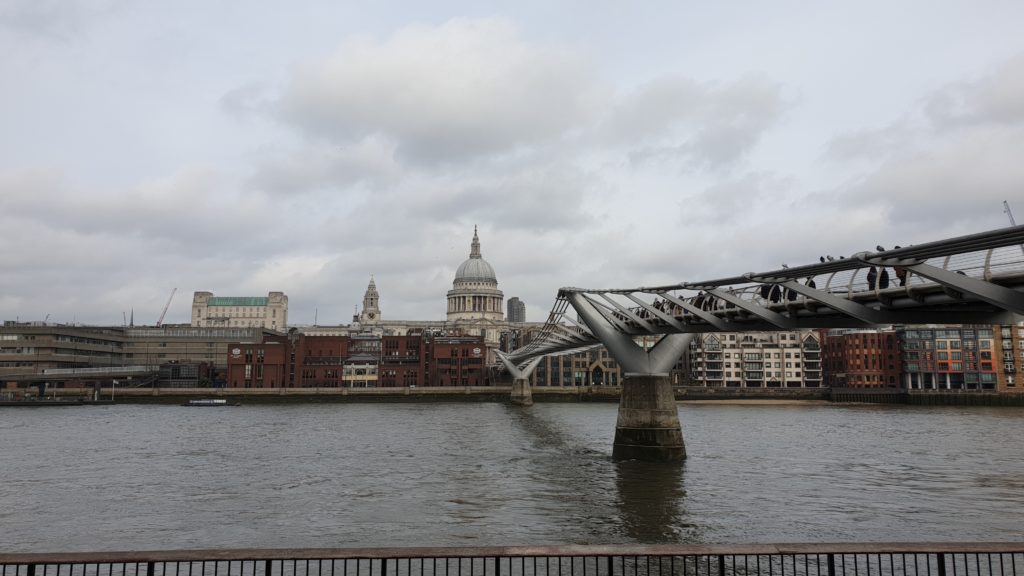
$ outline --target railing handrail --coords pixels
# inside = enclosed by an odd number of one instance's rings
[[[211,549],[37,553],[0,553],[0,565],[61,564],[117,564],[122,563],[280,560],[436,558],[577,557],[644,556],[724,556],[842,554],[1024,554],[1024,542],[1003,542],[897,542],[819,543],[732,544],[586,545],[474,547],[349,548]]]

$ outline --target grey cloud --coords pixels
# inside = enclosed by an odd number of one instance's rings
[[[394,159],[394,145],[379,138],[367,138],[359,142],[338,146],[319,144],[310,144],[285,152],[274,149],[266,153],[257,162],[257,167],[247,183],[250,188],[276,194],[294,194],[326,189],[343,191],[348,188],[363,183],[377,187],[386,185],[402,177],[402,169]]]
[[[879,162],[852,183],[838,189],[840,203],[845,206],[873,206],[893,224],[918,229],[932,227],[937,237],[958,229],[974,230],[1004,225],[1000,202],[1019,197],[1024,189],[1024,167],[1019,160],[1020,143],[1024,140],[1024,55],[1003,64],[991,73],[974,81],[951,84],[931,92],[901,118],[880,130],[841,135],[829,144],[835,158],[852,159],[873,154]]]
[[[972,82],[963,82],[947,86],[938,90],[925,99],[923,106],[926,115],[937,129],[952,128],[974,124],[1013,124],[1024,122],[1024,53],[1005,62],[990,74]]]
[[[755,211],[773,208],[786,203],[792,184],[792,180],[767,172],[749,172],[736,178],[721,180],[711,185],[695,198],[682,203],[682,222],[689,222],[704,218],[716,222],[733,222]]]
[[[243,118],[254,115],[265,114],[269,105],[270,89],[266,84],[253,82],[231,89],[222,96],[219,103],[221,109],[229,115],[238,118]]]
[[[513,174],[498,170],[483,176],[444,178],[434,183],[433,189],[414,198],[410,207],[417,215],[438,218],[458,213],[462,219],[499,223],[504,227],[523,230],[549,230],[587,225],[591,218],[583,209],[587,192],[600,185],[597,180],[576,169],[565,166],[543,165],[523,169]]]
[[[297,68],[278,103],[280,116],[309,134],[342,144],[375,135],[395,141],[397,155],[409,161],[431,163],[508,153],[520,146],[556,139],[586,120],[593,110],[598,90],[588,65],[564,50],[528,44],[519,38],[514,26],[502,20],[453,20],[437,27],[415,26],[404,28],[382,43],[363,38],[347,42],[331,58]]]
[[[966,132],[958,137],[970,138],[969,131],[987,126],[1014,125],[1024,122],[1024,53],[1004,62],[990,73],[976,80],[952,83],[931,91],[899,118],[880,128],[851,131],[834,137],[826,144],[826,155],[834,160],[883,159],[895,154],[911,152],[938,139],[958,136],[952,133],[957,131]]]
[[[0,28],[4,28],[30,36],[65,42],[79,35],[92,18],[105,15],[125,5],[124,0],[104,0],[85,2],[78,0],[5,0],[0,6]]]
[[[901,122],[878,129],[868,129],[845,133],[832,139],[826,146],[826,155],[832,159],[847,160],[862,159],[875,160],[883,158],[900,150],[912,145],[919,135],[917,130],[907,123]]]
[[[791,105],[783,96],[781,86],[763,77],[746,76],[728,84],[700,84],[691,79],[678,77],[657,79],[620,98],[604,123],[602,130],[607,140],[631,147],[633,160],[683,158],[700,167],[718,168],[734,163],[746,154],[758,143],[765,132],[776,123]]]
[[[965,221],[975,222],[982,228],[1002,225],[1001,201],[1020,197],[1024,186],[1024,164],[1020,163],[1019,146],[1024,139],[1024,127],[987,127],[973,130],[969,134],[945,139],[936,144],[893,157],[845,193],[847,203],[872,203],[887,207],[892,222],[920,224],[942,223],[939,227]]]
[[[1024,171],[1016,153],[1024,136],[1024,117],[1008,95],[1021,94],[1024,68],[1018,59],[1001,67],[998,72],[975,81],[952,84],[931,92],[893,122],[879,129],[841,134],[828,144],[827,157],[834,160],[867,161],[863,170],[826,194],[818,194],[814,202],[829,203],[846,212],[873,211],[875,221],[884,223],[885,227],[872,233],[879,244],[896,243],[906,245],[913,237],[924,241],[1006,225],[1005,217],[1001,212],[1001,201],[1018,197],[1024,188]]]
[[[224,182],[216,172],[201,168],[183,170],[168,178],[119,191],[96,191],[69,188],[59,177],[47,172],[26,172],[0,177],[0,205],[6,217],[39,222],[54,228],[66,229],[85,236],[127,237],[144,238],[150,242],[163,242],[194,253],[208,253],[211,246],[218,246],[222,238],[256,226],[271,229],[273,215],[259,198],[240,198],[223,190]],[[225,213],[232,213],[232,218],[224,218]]]

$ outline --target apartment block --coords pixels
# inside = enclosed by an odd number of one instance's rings
[[[899,337],[893,328],[877,330],[836,329],[821,331],[822,359],[825,385],[829,387],[852,388],[897,388],[901,386],[902,360]]]
[[[687,385],[713,387],[773,388],[819,388],[823,384],[820,338],[819,334],[809,331],[789,331],[785,332],[761,332],[713,333],[696,335],[688,351],[689,365]]]

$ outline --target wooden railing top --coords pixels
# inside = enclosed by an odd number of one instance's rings
[[[551,546],[368,548],[201,549],[92,552],[20,553],[0,553],[0,564],[108,564],[158,562],[365,559],[535,557],[681,556],[706,556],[850,554],[931,554],[940,553],[995,554],[1024,553],[1024,542],[873,542],[869,543],[799,543],[753,544],[665,545],[585,545]]]

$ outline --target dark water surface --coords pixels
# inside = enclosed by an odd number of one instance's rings
[[[131,405],[0,410],[0,550],[49,551],[240,547],[457,546],[580,543],[702,543],[963,540],[1024,540],[1024,409],[813,405],[681,405],[680,414],[690,457],[683,466],[614,462],[610,458],[616,411],[615,404],[541,404],[525,409],[494,403],[246,406],[226,409]]]

